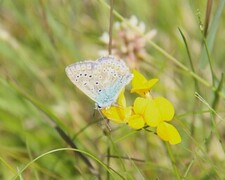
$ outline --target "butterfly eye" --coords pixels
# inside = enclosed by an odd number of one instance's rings
[[[102,107],[98,105],[97,104],[98,109],[101,109]]]

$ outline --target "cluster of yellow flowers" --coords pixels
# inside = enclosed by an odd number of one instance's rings
[[[152,98],[150,94],[151,89],[158,81],[158,79],[154,79],[148,80],[141,74],[137,70],[133,70],[134,77],[132,81],[132,86],[131,93],[137,93],[142,97],[137,97],[134,102],[133,106],[126,106],[126,100],[124,94],[124,89],[120,94],[117,102],[119,106],[112,106],[109,108],[102,109],[101,111],[105,117],[114,122],[119,123],[127,123],[131,128],[136,129],[140,129],[150,127],[156,128],[156,133],[162,140],[167,141],[171,144],[177,144],[181,142],[181,138],[179,133],[176,128],[172,125],[167,122],[172,120],[175,112],[174,108],[171,102],[163,97],[158,97]]]

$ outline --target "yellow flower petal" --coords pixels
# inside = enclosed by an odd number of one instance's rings
[[[146,85],[145,83],[146,87],[148,87],[150,89],[160,80],[155,78],[153,79],[152,79],[146,82]]]
[[[171,102],[166,99],[162,97],[158,97],[154,98],[154,102],[158,105],[157,106],[159,109],[161,115],[161,119],[164,121],[171,121],[173,118],[175,111],[173,106]]]
[[[132,70],[132,72],[134,76],[132,80],[132,85],[133,87],[137,87],[141,84],[139,83],[143,83],[147,82],[146,78],[140,73],[138,71],[134,70]]]
[[[127,122],[126,118],[130,116],[132,112],[132,108],[130,107],[109,107],[111,108],[107,109],[106,108],[101,110],[101,111],[106,118],[116,123],[125,123]]]
[[[132,86],[131,93],[135,93],[134,92],[144,97],[145,97],[147,93],[148,94],[151,89],[155,84],[157,81],[158,83],[158,79],[152,79],[148,81],[144,76],[137,71],[135,70],[133,70],[134,78],[132,80]]]
[[[148,99],[148,103],[144,114],[144,118],[146,122],[146,124],[152,127],[154,127],[158,126],[158,125],[161,121],[162,120],[160,111],[155,101],[153,100],[155,99]]]
[[[121,91],[117,101],[117,103],[119,106],[126,107],[126,100],[124,94],[125,89],[124,87]]]
[[[148,103],[148,99],[139,97],[137,98],[136,98],[134,102],[134,106],[133,109],[136,114],[142,114],[143,115]]]
[[[145,123],[145,122],[142,116],[138,115],[134,115],[130,116],[127,120],[128,121],[128,125],[132,128],[136,129],[140,129],[144,127]]]
[[[159,124],[157,128],[157,134],[161,139],[165,141],[169,141],[170,144],[177,144],[181,142],[181,138],[179,133],[176,128],[172,125],[165,122],[163,122]]]

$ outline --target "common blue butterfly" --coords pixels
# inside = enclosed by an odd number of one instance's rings
[[[87,60],[83,61],[72,64],[66,67],[65,71],[70,80],[83,92],[89,97],[94,100],[99,108],[106,108],[116,103],[116,101],[122,89],[130,82],[133,77],[128,68],[123,60],[114,58],[113,56],[108,56],[95,60],[97,61]]]

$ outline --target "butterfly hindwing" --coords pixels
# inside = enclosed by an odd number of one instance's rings
[[[112,105],[112,103],[115,103],[118,97],[124,86],[128,84],[131,80],[133,77],[133,75],[132,74],[128,74],[119,78],[113,83],[111,87],[104,89],[101,94],[97,97],[98,106],[101,107],[108,107]]]

